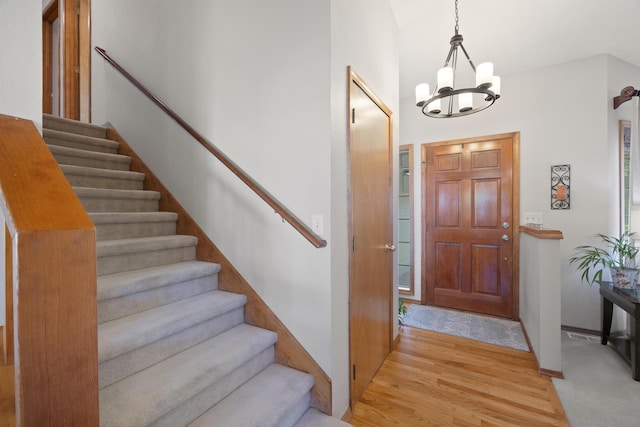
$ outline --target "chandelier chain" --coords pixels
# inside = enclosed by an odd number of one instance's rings
[[[455,0],[455,34],[457,35],[459,31],[459,27],[458,10],[458,0]]]

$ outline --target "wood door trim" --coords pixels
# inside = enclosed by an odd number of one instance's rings
[[[351,101],[352,97],[351,84],[356,84],[376,105],[388,117],[389,123],[389,128],[388,132],[389,138],[388,144],[389,156],[389,175],[390,179],[388,192],[389,196],[388,204],[389,208],[389,217],[391,220],[389,227],[393,228],[393,206],[392,199],[393,195],[391,174],[393,170],[393,121],[392,112],[386,105],[369,87],[359,75],[355,72],[351,66],[347,66],[347,120],[348,128],[347,151],[348,160],[347,164],[349,169],[347,175],[349,182],[348,209],[348,228],[349,236],[353,236],[353,210],[351,194],[351,184],[350,171],[352,142],[351,138],[351,113],[353,107]],[[350,402],[351,408],[355,402],[353,399],[353,383],[351,375],[351,368],[354,362],[354,358],[352,353],[351,318],[351,285],[353,282],[353,258],[352,251],[349,249],[349,370],[349,386]],[[390,290],[389,311],[389,320],[390,324],[388,342],[388,352],[390,353],[394,346],[393,334],[393,261],[389,261],[391,265],[389,281]],[[351,245],[351,239],[349,239],[349,245]],[[391,237],[393,233],[391,229]]]
[[[52,105],[53,101],[52,97],[53,87],[53,26],[53,22],[58,19],[59,13],[59,7],[58,0],[53,0],[43,9],[42,22],[42,33],[43,43],[42,47],[43,53],[43,112],[49,114],[53,112]]]
[[[91,119],[91,46],[90,36],[91,30],[91,0],[64,1],[62,5],[58,0],[52,0],[43,10],[42,18],[43,58],[43,113],[52,113],[53,71],[53,54],[54,44],[60,54],[59,46],[62,39],[64,47],[63,57],[59,57],[59,65],[62,71],[59,75],[58,84],[58,93],[59,99],[64,99],[64,109],[58,109],[60,116],[83,121],[89,123]],[[59,40],[53,40],[53,22],[59,19]],[[64,78],[64,84],[60,86],[60,78]],[[67,19],[70,15],[74,19]]]
[[[423,194],[427,183],[426,169],[427,161],[427,148],[480,142],[488,140],[507,139],[512,140],[512,212],[513,244],[512,299],[512,319],[519,320],[519,256],[520,226],[520,132],[508,132],[498,134],[452,140],[439,141],[432,143],[422,143],[421,148],[421,161],[422,169],[421,174],[422,224],[421,231],[422,239],[421,282],[421,303],[426,304],[427,287],[426,276],[427,252],[427,244],[426,240],[427,232],[426,214],[427,210],[427,201]]]
[[[415,244],[414,231],[414,185],[413,172],[415,168],[413,164],[414,160],[414,148],[413,143],[399,146],[399,151],[406,150],[408,151],[410,176],[409,181],[409,215],[410,251],[409,255],[410,263],[410,285],[409,290],[398,290],[399,294],[414,296],[415,294],[415,288],[414,284],[415,276],[414,248]]]

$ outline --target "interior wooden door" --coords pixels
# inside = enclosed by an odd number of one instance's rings
[[[391,350],[392,334],[392,264],[393,260],[391,200],[391,128],[391,113],[372,93],[354,73],[350,71],[350,211],[351,215],[350,230],[350,316],[351,404],[356,402]]]
[[[424,201],[426,236],[424,243],[425,270],[423,274],[426,279],[425,303],[432,305],[517,319],[517,288],[514,273],[518,237],[514,201],[514,149],[517,145],[517,134],[502,135],[423,146],[425,164]]]

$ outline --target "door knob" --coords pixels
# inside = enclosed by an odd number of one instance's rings
[[[396,248],[395,245],[388,243],[386,243],[384,247],[385,250],[389,252],[391,252],[395,251]]]
[[[506,242],[508,242],[510,240],[509,235],[508,237],[505,233],[505,235],[502,235],[501,239]]]

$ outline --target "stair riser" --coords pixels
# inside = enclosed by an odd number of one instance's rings
[[[310,406],[310,393],[308,393],[287,410],[285,415],[276,422],[273,423],[272,426],[283,427],[290,427],[294,426],[299,419],[303,416],[306,411]]]
[[[43,127],[47,128],[66,132],[79,134],[92,137],[101,138],[106,138],[106,129],[87,126],[79,123],[63,122],[47,117],[43,117]]]
[[[167,358],[179,352],[211,338],[244,322],[244,307],[234,310],[206,321],[137,349],[105,361],[99,364],[99,376],[100,388],[103,388],[117,381]]]
[[[185,261],[195,260],[195,246],[187,246],[189,247],[170,248],[151,252],[147,251],[120,255],[108,256],[99,256],[97,260],[97,276],[104,275],[156,266]]]
[[[106,145],[97,144],[93,144],[90,142],[85,142],[81,140],[69,140],[56,137],[49,136],[45,136],[44,139],[47,144],[52,145],[71,148],[83,150],[103,153],[116,154],[118,153],[118,148],[116,145],[115,147]]]
[[[181,404],[150,425],[156,427],[167,427],[184,426],[195,419],[215,404],[223,399],[242,384],[274,362],[275,354],[274,347],[271,346],[242,366],[233,371],[210,386]],[[251,410],[251,408],[245,408],[245,410]]]
[[[218,275],[216,274],[169,285],[158,288],[121,297],[108,299],[103,301],[98,301],[98,323],[109,321],[164,305],[169,303],[174,302],[207,292],[218,289]]]
[[[53,153],[54,157],[59,164],[63,164],[89,167],[116,170],[126,171],[130,170],[130,161],[112,161],[88,157],[79,157],[68,155],[69,154]]]
[[[68,173],[64,173],[71,186],[108,189],[135,190],[143,190],[143,181],[139,180],[125,179],[110,178],[82,175],[73,175]]]
[[[88,212],[155,212],[159,210],[159,201],[152,199],[116,198],[112,197],[104,198],[99,198],[80,196],[79,199],[87,211]]]
[[[112,240],[128,238],[133,238],[159,236],[170,235],[176,234],[176,221],[164,221],[162,222],[134,223],[95,224],[96,230],[96,237],[98,241]]]

